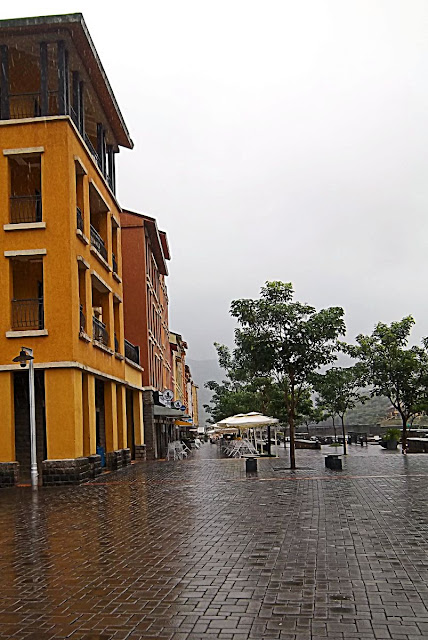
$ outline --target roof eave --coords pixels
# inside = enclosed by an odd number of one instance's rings
[[[111,122],[112,127],[118,144],[123,147],[132,149],[134,145],[127,128],[115,97],[83,17],[82,13],[69,14],[0,20],[0,32],[27,31],[34,29],[38,31],[40,27],[61,28],[68,28],[71,30],[75,28],[81,32],[83,49],[80,52],[82,61],[91,77],[92,71],[99,76],[98,80],[101,80],[101,85],[97,86],[103,94],[102,87],[105,89],[105,96],[101,95],[99,96],[104,108],[106,108],[105,98],[109,99],[112,110],[110,114],[116,122]],[[89,48],[90,57],[85,52],[85,43]],[[95,65],[91,66],[91,55]],[[97,79],[92,77],[95,84]]]

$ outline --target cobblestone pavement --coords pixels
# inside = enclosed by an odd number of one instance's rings
[[[384,451],[377,447],[351,447],[342,473],[324,470],[324,451],[297,451],[298,472],[288,471],[286,458],[261,460],[257,477],[246,477],[243,460],[217,459],[217,446],[207,444],[187,461],[138,464],[82,487],[46,488],[35,494],[28,488],[0,490],[1,545],[0,550],[0,638],[29,639],[72,638],[76,640],[114,640],[161,638],[174,640],[321,639],[428,639],[428,455],[408,455]]]

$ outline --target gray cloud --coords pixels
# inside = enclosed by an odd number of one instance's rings
[[[415,339],[428,333],[425,285],[428,274],[426,250],[428,215],[427,151],[428,147],[427,102],[428,6],[423,0],[314,0],[270,2],[142,1],[137,9],[127,0],[118,5],[93,1],[83,13],[134,139],[135,151],[121,153],[118,165],[119,194],[122,205],[157,216],[160,227],[168,232],[172,254],[169,283],[172,328],[187,337],[193,359],[213,357],[212,341],[232,342],[234,324],[228,313],[231,298],[255,296],[266,279],[293,281],[297,297],[320,307],[334,304],[345,306],[350,337],[370,330],[378,320],[390,321],[412,312],[418,321]],[[37,8],[38,14],[70,10],[61,0]],[[18,8],[21,15],[33,12],[33,5],[26,0]],[[16,15],[16,10],[1,8],[2,18]]]

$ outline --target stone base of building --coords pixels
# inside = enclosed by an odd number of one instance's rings
[[[42,461],[42,480],[43,486],[62,485],[78,485],[91,479],[91,466],[88,457],[80,457],[82,458],[70,459],[48,460]]]
[[[135,460],[139,462],[144,461],[146,461],[147,457],[146,450],[146,446],[147,445],[144,444],[140,445],[135,445]]]
[[[43,486],[71,485],[79,485],[96,478],[102,473],[101,460],[101,455],[94,454],[87,457],[83,457],[72,459],[46,460],[41,463],[41,473]],[[19,462],[0,463],[0,488],[11,487],[19,483]],[[131,452],[128,448],[106,453],[107,470],[117,470],[122,468],[131,464]]]
[[[131,450],[128,448],[124,449],[120,449],[112,452],[106,452],[106,468],[109,470],[118,470],[122,468],[131,464]]]
[[[97,454],[95,454],[88,456],[88,459],[90,467],[90,477],[91,479],[95,479],[96,477],[102,473],[101,460],[101,456]]]
[[[18,483],[19,473],[19,462],[6,462],[4,463],[0,463],[0,488],[11,487]]]

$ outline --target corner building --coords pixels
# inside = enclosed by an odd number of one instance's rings
[[[39,473],[44,484],[79,483],[99,473],[102,465],[115,470],[125,464],[143,448],[142,373],[139,350],[124,336],[120,208],[115,195],[116,176],[115,158],[120,147],[133,147],[125,124],[81,14],[0,21],[0,288],[0,486],[29,479],[30,459],[28,372],[11,363],[23,345],[34,350],[36,394],[37,452]]]

